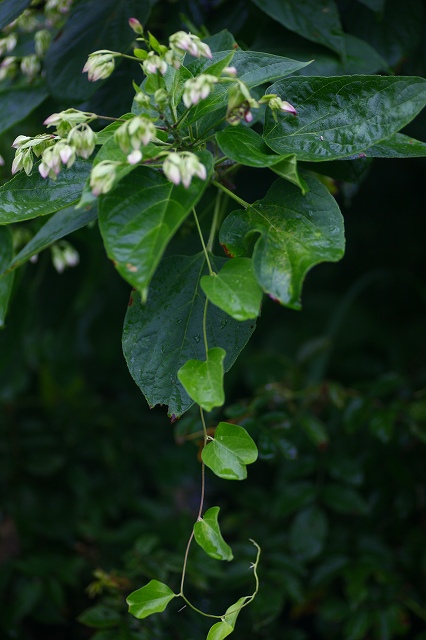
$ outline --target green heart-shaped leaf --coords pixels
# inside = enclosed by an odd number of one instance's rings
[[[223,422],[220,422],[216,430],[214,439],[208,443],[202,452],[202,458],[204,462],[215,474],[224,479],[237,480],[241,480],[247,478],[247,472],[246,465],[253,463],[257,459],[258,453],[256,445],[251,437],[243,427]]]
[[[194,525],[194,536],[196,541],[210,557],[220,560],[225,560],[230,561],[233,557],[232,550],[222,537],[218,522],[219,507],[212,507],[206,511],[202,519],[198,520]]]
[[[210,411],[215,407],[223,405],[225,400],[223,386],[223,361],[226,355],[226,351],[218,346],[208,350],[207,361],[193,360],[187,361],[178,371],[178,378],[181,383],[190,397],[206,411]]]
[[[129,612],[137,618],[142,619],[154,613],[160,612],[164,611],[170,601],[177,596],[167,585],[156,580],[151,580],[147,585],[133,592],[127,597],[126,601],[129,606]]]
[[[208,633],[207,640],[222,640],[232,633],[234,631],[236,620],[240,612],[242,607],[249,598],[249,596],[244,596],[238,600],[235,604],[231,605],[227,610],[221,621],[212,626]]]
[[[202,289],[210,301],[235,319],[241,321],[255,318],[259,315],[262,296],[262,290],[256,279],[250,258],[236,258],[227,262],[218,274],[201,277],[200,285]]]

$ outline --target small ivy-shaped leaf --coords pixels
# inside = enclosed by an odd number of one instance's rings
[[[258,451],[256,445],[251,437],[243,427],[223,422],[220,422],[216,430],[214,439],[208,443],[202,452],[202,458],[204,462],[215,474],[224,479],[237,480],[241,480],[247,478],[247,472],[246,465],[256,461],[258,455]]]
[[[256,318],[259,314],[262,295],[262,290],[256,279],[250,258],[236,258],[227,262],[218,274],[201,277],[200,285],[202,289],[210,301],[235,319],[241,321]]]
[[[129,612],[137,618],[142,619],[152,614],[164,611],[170,601],[177,596],[167,585],[156,580],[151,580],[147,585],[133,592],[127,597],[126,601],[129,606]]]
[[[209,631],[207,638],[207,640],[222,640],[232,633],[234,630],[237,617],[240,612],[242,607],[248,599],[248,596],[244,596],[238,600],[235,604],[231,605],[227,610],[221,621],[213,625]]]
[[[210,411],[215,407],[224,405],[223,374],[223,361],[226,355],[225,350],[219,347],[215,347],[208,350],[206,361],[196,360],[189,360],[178,370],[178,378],[181,383],[190,397],[206,411]]]
[[[196,541],[210,557],[219,560],[225,560],[230,561],[233,557],[232,550],[222,537],[218,522],[219,507],[212,507],[206,511],[203,518],[198,521],[194,524],[194,536]]]

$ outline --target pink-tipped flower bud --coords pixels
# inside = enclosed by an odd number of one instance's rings
[[[142,35],[143,33],[143,28],[141,23],[135,18],[130,18],[128,21],[130,28],[138,35]]]

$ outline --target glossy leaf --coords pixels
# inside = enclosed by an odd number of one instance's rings
[[[249,598],[248,596],[244,596],[228,608],[222,620],[211,627],[207,636],[207,640],[222,640],[231,634],[234,630],[237,618],[243,606]]]
[[[201,287],[209,300],[236,320],[243,321],[259,316],[262,296],[262,290],[258,284],[253,270],[251,258],[236,258],[226,262],[218,274],[201,277]]]
[[[135,36],[128,24],[129,17],[136,15],[141,22],[145,23],[150,11],[150,0],[101,0],[85,0],[85,3],[77,3],[73,9],[63,29],[54,40],[47,53],[45,60],[47,79],[52,95],[60,101],[70,101],[74,104],[91,96],[100,87],[99,83],[88,81],[87,74],[83,74],[82,70],[90,53],[97,50],[107,49],[115,51],[126,51],[133,41]]]
[[[405,135],[398,133],[390,137],[369,148],[365,152],[366,157],[371,158],[375,157],[386,158],[426,157],[426,142],[422,142]]]
[[[203,517],[194,524],[194,536],[196,541],[210,557],[219,560],[225,560],[229,561],[233,559],[232,550],[222,537],[218,522],[219,507],[212,507],[206,511]]]
[[[309,189],[309,188],[305,179],[298,171],[297,161],[297,157],[294,153],[290,155],[282,157],[282,160],[270,167],[273,172],[284,179],[299,187],[303,195],[305,195]]]
[[[13,274],[1,275],[7,269],[13,254],[13,244],[11,232],[7,227],[0,227],[0,328],[3,328],[13,285]]]
[[[193,359],[186,362],[178,371],[178,378],[185,390],[192,399],[206,411],[210,411],[215,407],[223,406],[225,399],[223,385],[223,361],[226,355],[225,351],[218,347],[214,347],[208,350],[206,361],[196,360]]]
[[[97,211],[96,207],[92,208],[88,210],[78,211],[73,206],[59,211],[50,217],[48,221],[44,224],[28,243],[14,258],[9,265],[9,269],[13,269],[19,267],[32,257],[45,249],[55,242],[94,221],[97,217]]]
[[[345,53],[343,32],[336,3],[332,0],[297,0],[287,0],[283,2],[279,0],[252,0],[256,5],[275,20],[287,28],[312,41],[317,42],[335,51],[344,57]]]
[[[156,580],[151,580],[148,584],[130,594],[125,600],[129,606],[129,612],[137,618],[142,619],[152,614],[164,611],[170,601],[178,596],[166,585]]]
[[[108,255],[114,262],[117,269],[124,279],[140,291],[144,302],[147,298],[149,283],[168,243],[201,197],[208,183],[208,178],[204,180],[194,177],[188,189],[181,185],[176,186],[157,171],[144,167],[139,167],[134,171],[125,177],[113,191],[99,198],[99,218],[100,228]],[[207,167],[208,177],[212,172],[212,155],[205,151],[199,153],[200,160]]]
[[[234,48],[235,42],[235,38],[227,29],[223,29],[223,30],[217,33],[202,39],[209,46],[211,51],[215,52],[231,50]]]
[[[24,172],[20,172],[8,182],[0,187],[0,225],[27,220],[55,212],[77,202],[81,195],[83,187],[90,172],[91,166],[90,161],[77,160],[71,168],[61,171],[55,181],[49,178],[43,179],[36,168],[29,177]]]
[[[256,461],[258,453],[256,445],[251,437],[243,427],[223,422],[220,422],[216,429],[214,439],[210,441],[202,451],[202,458],[205,464],[217,475],[222,478],[230,480],[241,480],[247,478],[247,472],[246,465],[250,464]]]
[[[204,253],[193,256],[173,256],[163,259],[152,281],[147,303],[142,306],[138,292],[132,292],[123,328],[123,350],[131,374],[151,406],[158,404],[168,405],[168,415],[176,417],[182,415],[193,403],[177,378],[177,372],[189,359],[205,359],[205,348],[203,340],[203,320],[205,297],[199,285],[202,275],[208,273]],[[209,344],[221,347],[226,351],[223,370],[228,371],[247,342],[255,327],[254,321],[241,323],[231,318],[217,307],[209,304],[207,310],[207,338]],[[213,268],[219,271],[226,259],[212,257]]]
[[[328,523],[325,513],[317,507],[312,506],[297,514],[290,528],[289,535],[289,543],[292,553],[298,558],[304,560],[310,560],[319,555],[323,549],[328,530]]]
[[[426,104],[426,79],[412,77],[350,76],[341,76],[329,78],[317,77],[305,78],[299,77],[277,82],[269,88],[268,92],[284,95],[294,105],[298,112],[296,117],[286,114],[277,114],[277,121],[266,111],[264,140],[273,150],[280,154],[295,153],[299,160],[320,161],[348,157],[364,151],[378,142],[394,134],[414,118]]]
[[[264,198],[250,206],[246,211],[238,210],[230,214],[223,223],[220,234],[220,240],[230,254],[237,257],[247,255],[251,250],[254,234],[261,234],[254,244],[253,257],[253,265],[257,280],[264,291],[283,304],[299,310],[302,285],[306,272],[315,265],[324,261],[338,261],[344,254],[344,232],[342,216],[334,199],[323,185],[313,177],[305,176],[309,190],[304,197],[298,188],[281,180],[277,180],[269,190]]]
[[[3,132],[22,120],[38,107],[48,96],[48,90],[44,82],[34,86],[12,87],[7,88],[0,91],[0,101],[1,105],[0,116],[0,132]]]
[[[32,1],[33,0],[3,0],[0,4],[0,29],[2,29],[8,25],[20,15],[24,10],[28,8]]]

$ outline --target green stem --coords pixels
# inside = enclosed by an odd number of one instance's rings
[[[206,354],[206,359],[208,359],[208,349],[207,328],[207,314],[208,302],[208,298],[206,297],[204,308],[203,319],[203,335]]]
[[[220,214],[222,202],[223,194],[220,190],[217,195],[215,203],[215,207],[213,217],[210,233],[207,244],[207,251],[211,253],[213,249],[213,245]]]
[[[137,61],[140,63],[141,63],[144,61],[139,58],[125,54],[121,53],[117,53],[116,56],[118,56],[132,60]]]
[[[238,196],[228,189],[223,185],[215,180],[213,180],[212,183],[215,186],[237,202],[245,209],[249,208],[251,205],[245,201],[238,197]]]
[[[193,208],[193,213],[197,228],[200,238],[203,249],[208,267],[210,275],[214,275],[214,273],[209,257],[202,233],[201,228],[199,224],[198,217],[196,213],[195,208]]]

